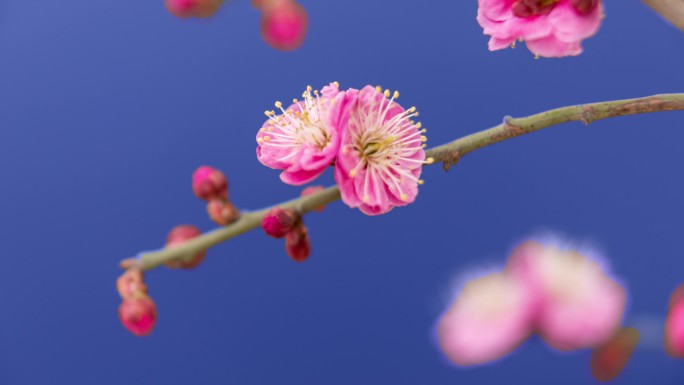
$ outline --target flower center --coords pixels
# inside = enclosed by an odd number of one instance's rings
[[[519,17],[524,18],[541,15],[545,15],[549,13],[555,6],[560,0],[515,0],[512,6],[512,10],[515,16]]]

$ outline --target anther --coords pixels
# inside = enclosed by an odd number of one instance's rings
[[[429,164],[433,164],[435,160],[433,159],[435,158],[429,157],[427,159],[426,157],[425,163],[429,165]]]

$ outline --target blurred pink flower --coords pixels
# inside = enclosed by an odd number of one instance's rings
[[[271,168],[283,170],[280,177],[283,182],[293,185],[306,184],[321,174],[334,160],[337,155],[340,143],[339,127],[346,125],[349,115],[345,92],[340,92],[338,83],[331,83],[320,91],[313,91],[309,86],[303,94],[304,101],[295,101],[286,111],[282,107],[282,103],[276,101],[276,106],[283,113],[278,115],[273,111],[265,111],[269,119],[264,123],[257,136],[257,157],[261,163]]]
[[[261,9],[261,33],[263,38],[269,46],[279,50],[293,50],[301,46],[305,39],[308,28],[308,15],[305,9],[294,0],[263,0],[252,2],[255,7]]]
[[[171,230],[167,237],[166,243],[166,247],[169,248],[175,247],[183,244],[192,239],[201,235],[202,233],[200,229],[192,225],[178,225]],[[206,249],[193,255],[186,255],[180,258],[169,261],[165,264],[167,267],[177,269],[177,268],[190,269],[197,267],[198,265],[202,263],[206,256]]]
[[[673,293],[671,297],[670,305],[665,327],[665,344],[668,354],[677,358],[684,358],[684,285],[680,285]]]
[[[525,41],[530,51],[536,55],[546,57],[576,56],[582,52],[581,41],[595,34],[599,28],[603,15],[602,4],[600,0],[478,0],[479,5],[477,19],[485,34],[491,36],[489,43],[489,49],[493,51],[512,46],[516,40]]]
[[[419,176],[426,161],[423,143],[426,139],[422,134],[420,123],[416,123],[411,119],[419,114],[413,106],[406,110],[394,101],[399,96],[397,91],[390,100],[390,93],[387,89],[384,94],[378,89],[366,85],[361,91],[353,89],[346,91],[349,99],[355,98],[347,127],[341,131],[341,144],[335,167],[335,179],[341,191],[341,196],[344,203],[353,208],[357,207],[366,215],[376,215],[386,213],[396,206],[404,206],[414,201],[418,192]]]
[[[594,347],[611,338],[618,329],[625,309],[626,295],[625,289],[607,274],[599,262],[582,254],[575,249],[566,247],[558,242],[553,241],[543,244],[533,241],[528,241],[514,250],[508,262],[507,272],[517,277],[526,284],[534,298],[535,304],[535,326],[546,342],[560,350],[570,350]]]
[[[491,274],[469,281],[463,288],[456,299],[439,320],[437,330],[439,346],[448,359],[458,365],[465,366],[483,364],[500,358],[507,354],[531,334],[532,301],[527,287],[513,277],[500,273]]]

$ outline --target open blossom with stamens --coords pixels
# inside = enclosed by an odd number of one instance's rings
[[[399,96],[396,90],[390,99],[390,91],[381,92],[379,88],[367,86],[360,91],[352,89],[346,91],[352,104],[347,127],[341,133],[341,144],[335,167],[335,179],[340,189],[343,202],[353,208],[357,207],[367,215],[376,215],[386,213],[396,206],[404,206],[414,201],[418,192],[419,179],[423,165],[432,159],[426,161],[423,143],[426,139],[420,123],[416,123],[411,119],[419,114],[414,107],[405,109],[394,100]]]
[[[489,47],[492,51],[514,46],[516,40],[524,41],[531,52],[538,56],[551,57],[575,56],[582,52],[581,41],[595,34],[599,28],[603,15],[603,10],[601,0],[478,0],[478,8],[477,21],[484,30],[484,34],[490,35]]]
[[[320,93],[309,86],[303,94],[304,101],[294,100],[293,104],[285,110],[279,101],[275,105],[282,112],[278,114],[273,111],[265,111],[268,118],[257,135],[257,157],[261,163],[271,168],[283,170],[280,177],[283,182],[293,185],[306,184],[321,174],[334,160],[338,152],[340,141],[339,128],[346,125],[348,117],[348,106],[346,92],[339,92],[339,85],[335,82],[323,88]]]

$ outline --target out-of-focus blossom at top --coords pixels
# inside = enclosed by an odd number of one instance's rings
[[[447,358],[455,364],[463,366],[477,365],[497,360],[510,352],[531,333],[532,299],[526,287],[513,277],[496,272],[472,280],[465,284],[458,296],[441,317],[437,326],[437,334],[439,346]]]
[[[680,285],[673,293],[670,300],[669,309],[665,325],[665,345],[667,353],[670,355],[677,358],[684,358],[684,285]]]
[[[305,9],[298,3],[294,0],[253,0],[252,5],[261,10],[261,34],[266,43],[272,47],[279,50],[290,51],[298,48],[304,43],[308,28],[308,15]]]
[[[492,51],[514,46],[516,41],[525,41],[528,48],[535,55],[545,57],[554,57],[575,56],[582,52],[581,41],[595,34],[599,27],[604,14],[601,0],[478,0],[478,9],[477,20],[486,35],[490,35],[489,47]]]
[[[165,0],[165,5],[168,11],[175,16],[181,18],[187,18],[192,17],[205,18],[213,16],[219,9],[223,3],[224,0]]]
[[[614,379],[623,371],[636,347],[640,339],[640,333],[636,328],[630,327],[623,328],[610,339],[603,344],[595,348],[592,352],[590,363],[592,376],[599,381],[610,381]]]
[[[570,350],[593,347],[604,342],[612,336],[620,325],[625,308],[626,296],[625,289],[609,275],[602,265],[601,259],[583,254],[576,246],[563,244],[557,240],[552,240],[542,243],[531,241],[525,242],[513,251],[508,263],[507,270],[525,282],[535,299],[536,312],[534,321],[536,327],[546,342],[560,350]],[[586,249],[587,253],[597,253]]]

